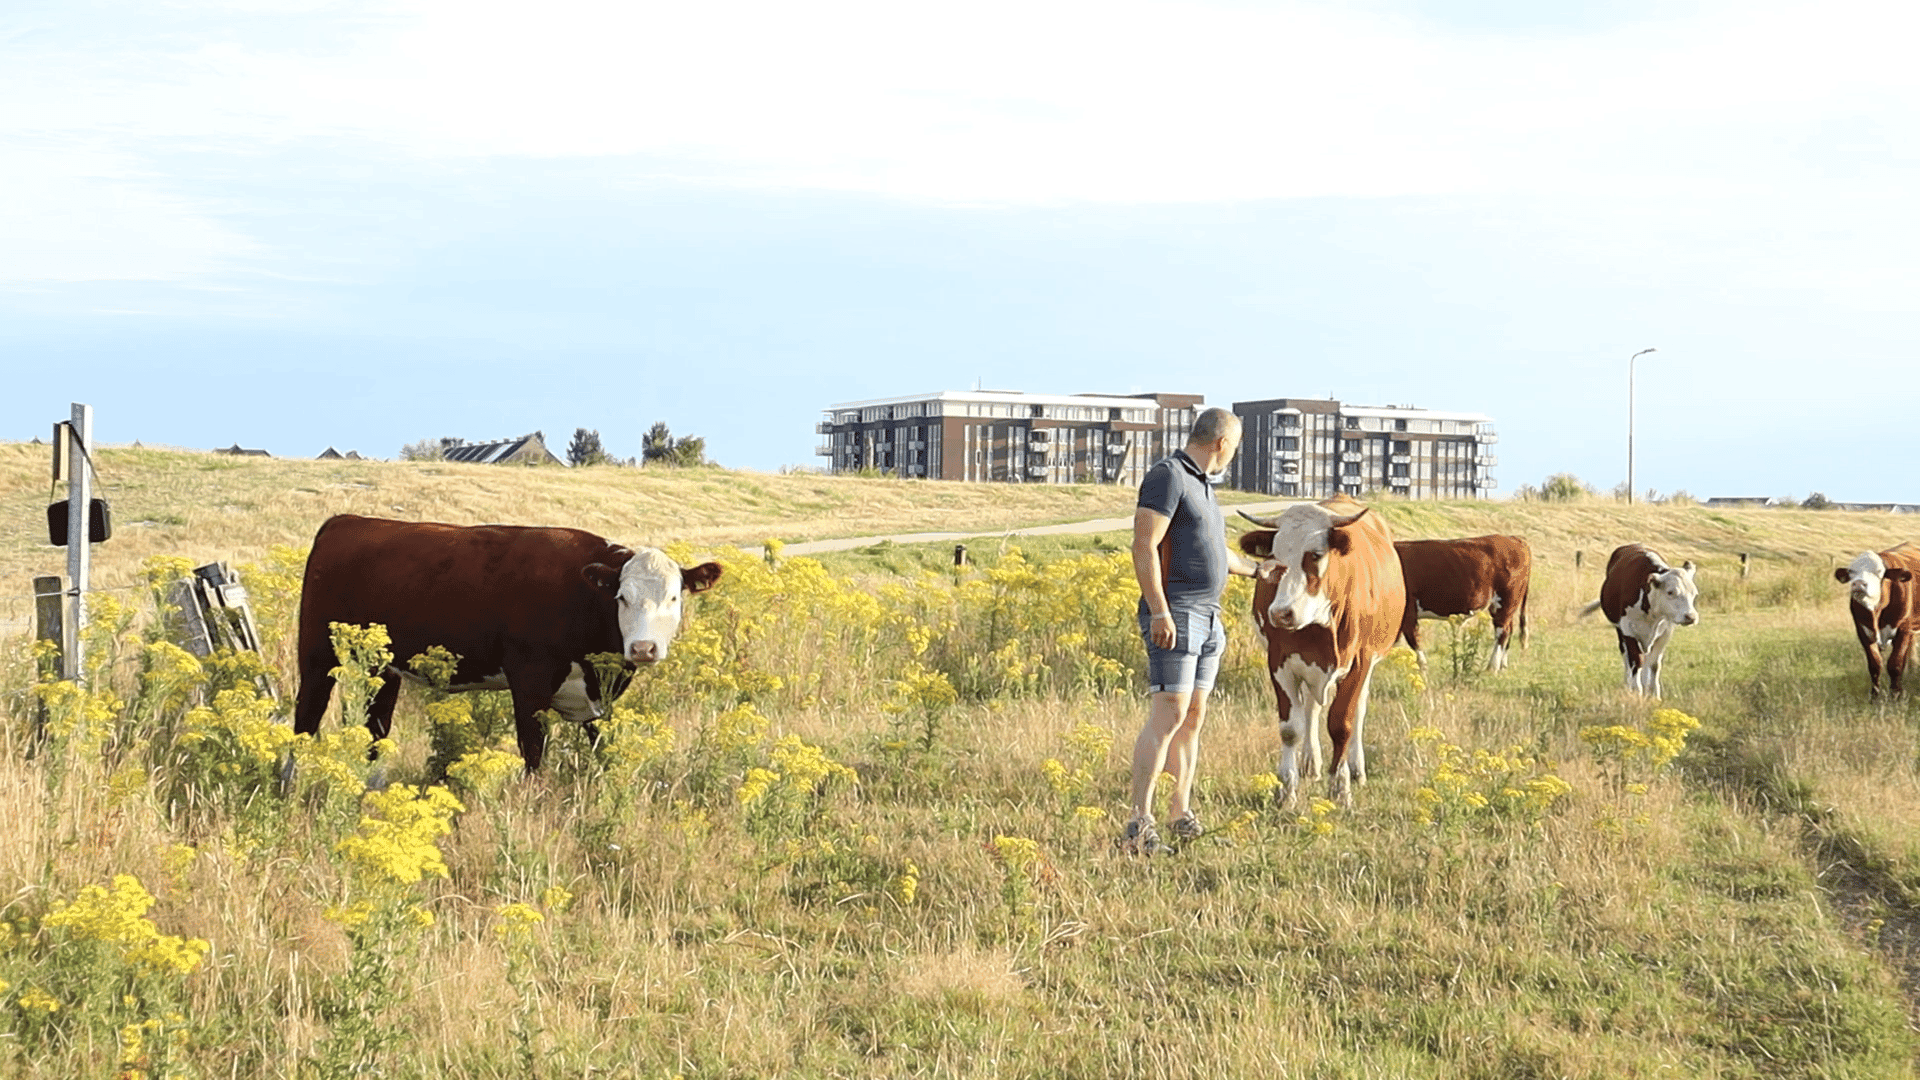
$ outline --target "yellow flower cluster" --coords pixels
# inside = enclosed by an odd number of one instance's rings
[[[1631,765],[1643,766],[1649,773],[1661,770],[1684,750],[1688,735],[1700,726],[1697,719],[1677,709],[1663,707],[1653,711],[1644,728],[1621,725],[1591,726],[1581,729],[1580,736],[1600,758],[1614,762],[1624,773]]]
[[[892,892],[893,898],[903,906],[912,904],[916,898],[919,884],[919,869],[915,863],[908,859],[903,870],[895,879]]]
[[[1313,798],[1307,808],[1307,812],[1300,816],[1297,822],[1299,829],[1311,836],[1322,837],[1333,834],[1336,830],[1336,826],[1331,816],[1337,808],[1335,803],[1323,798]]]
[[[958,701],[957,693],[944,672],[928,671],[916,663],[909,666],[901,678],[890,683],[889,700],[884,709],[889,713],[900,714],[916,710],[935,715]]]
[[[252,687],[243,685],[216,693],[212,706],[199,706],[188,712],[176,744],[184,749],[201,749],[204,744],[211,742],[239,761],[269,766],[279,761],[296,737],[291,727],[275,718],[275,702],[257,694]]]
[[[1037,841],[1027,838],[1004,835],[996,835],[991,843],[991,850],[995,859],[1011,873],[1030,873],[1038,869],[1041,863],[1041,855]]]
[[[168,709],[175,707],[206,680],[206,672],[199,658],[170,642],[157,640],[143,649],[143,671],[141,677],[144,695],[155,709]]]
[[[96,753],[112,732],[114,722],[120,714],[123,705],[109,689],[91,690],[71,681],[38,682],[32,692],[46,708],[48,732],[83,753]]]
[[[1500,754],[1477,748],[1471,752],[1447,741],[1436,727],[1417,727],[1409,733],[1410,740],[1434,756],[1427,782],[1416,790],[1415,817],[1422,825],[1472,818],[1484,811],[1500,817],[1537,821],[1558,801],[1571,793],[1571,786],[1550,771],[1550,763],[1515,746]]]
[[[524,764],[519,754],[492,748],[483,748],[462,756],[447,767],[448,776],[465,790],[486,799],[497,794],[507,782],[522,771]]]
[[[672,752],[675,742],[674,732],[664,715],[616,705],[609,716],[600,722],[600,740],[598,752],[602,762],[624,779],[629,779],[638,772],[664,759]],[[760,736],[764,737],[765,719],[760,718]],[[742,707],[751,711],[751,705]]]
[[[433,785],[420,792],[410,785],[397,784],[384,791],[367,792],[364,801],[366,811],[355,835],[341,841],[335,848],[353,867],[375,883],[413,884],[429,873],[444,878],[449,871],[434,840],[451,832],[451,818],[465,808],[447,789]]]
[[[770,726],[770,721],[749,703],[743,703],[719,715],[714,721],[710,735],[710,745],[722,754],[733,754],[757,749],[765,742]]]
[[[1379,666],[1379,672],[1403,680],[1413,692],[1423,692],[1428,688],[1416,654],[1411,648],[1400,646],[1390,651]]]
[[[530,939],[536,926],[545,922],[545,917],[539,909],[523,902],[512,902],[496,908],[495,934],[502,941],[513,943],[523,943]]]
[[[173,972],[185,975],[198,969],[210,948],[208,941],[164,935],[144,916],[156,900],[134,876],[125,874],[114,877],[111,890],[94,884],[82,888],[73,901],[61,905],[44,919],[43,926],[65,929],[72,939],[101,941],[117,947],[125,961],[146,973]]]

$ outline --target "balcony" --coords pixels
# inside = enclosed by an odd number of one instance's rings
[[[815,425],[815,430],[817,434],[831,434],[835,428],[831,421],[821,421]]]
[[[1480,489],[1489,490],[1498,487],[1495,478],[1491,476],[1481,476],[1475,480],[1474,486]]]
[[[1032,441],[1041,442],[1050,441],[1052,433],[1050,429],[1038,429],[1030,432],[1029,437]]]
[[[925,450],[927,445],[925,441],[919,440],[914,440],[907,444],[908,449],[913,450]]]
[[[1344,463],[1360,463],[1363,459],[1362,453],[1355,451],[1345,451],[1340,454],[1340,461]]]
[[[1284,475],[1298,475],[1302,469],[1299,462],[1291,461],[1281,462],[1279,472]]]
[[[1498,442],[1498,435],[1491,431],[1476,433],[1475,439],[1480,443],[1485,444],[1493,444]]]
[[[1123,442],[1115,442],[1106,444],[1105,449],[1106,453],[1110,456],[1124,456],[1130,448],[1130,444]]]
[[[1388,483],[1390,487],[1399,488],[1407,488],[1411,486],[1411,478],[1404,476],[1393,476],[1388,478]]]
[[[826,456],[831,457],[835,455],[835,444],[829,443],[818,443],[814,452],[816,456]]]
[[[1028,440],[1028,448],[1030,452],[1042,454],[1046,453],[1050,448],[1050,441],[1036,438]]]
[[[1039,477],[1045,477],[1049,470],[1045,464],[1029,463],[1026,467],[1025,471],[1028,476]]]
[[[1395,464],[1411,464],[1412,459],[1410,454],[1392,454],[1389,459],[1390,463]]]
[[[1476,453],[1473,458],[1473,463],[1479,467],[1492,467],[1497,465],[1498,460],[1496,455],[1484,453]]]
[[[1280,449],[1274,451],[1274,458],[1285,461],[1299,461],[1303,455],[1303,451],[1296,449]]]

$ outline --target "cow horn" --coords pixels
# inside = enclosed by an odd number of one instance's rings
[[[1248,513],[1244,510],[1236,511],[1240,516],[1262,528],[1274,528],[1279,519],[1279,515],[1264,519]]]
[[[1368,513],[1370,508],[1363,508],[1355,514],[1330,518],[1328,525],[1329,529],[1343,528],[1353,524]]]

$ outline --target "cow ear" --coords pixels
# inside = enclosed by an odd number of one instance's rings
[[[713,586],[721,577],[723,569],[720,563],[710,561],[693,567],[682,569],[683,589],[689,592],[697,593],[705,591]]]
[[[1845,584],[1850,582],[1851,575],[1847,568],[1837,568],[1834,572],[1835,579],[1838,583]]]
[[[1345,555],[1350,552],[1352,545],[1352,537],[1348,527],[1342,526],[1329,529],[1326,544],[1328,552]]]
[[[581,569],[582,577],[591,585],[609,594],[617,592],[621,575],[619,568],[596,562],[588,564]]]
[[[1695,564],[1690,560],[1684,561],[1680,569],[1689,576],[1693,575],[1696,569]]]
[[[602,554],[599,561],[617,569],[622,567],[635,556],[633,550],[622,545],[612,544]]]
[[[1272,529],[1257,529],[1240,534],[1237,542],[1240,549],[1246,554],[1264,558],[1271,558],[1273,539],[1277,533]]]
[[[1905,568],[1891,567],[1886,570],[1883,576],[1887,581],[1906,582],[1911,580],[1913,576],[1912,571]]]

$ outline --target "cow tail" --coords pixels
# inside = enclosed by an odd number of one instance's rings
[[[1589,616],[1600,609],[1602,605],[1602,600],[1597,600],[1584,606],[1579,613],[1579,617],[1583,617]]]
[[[1528,647],[1529,642],[1527,612],[1528,596],[1522,596],[1518,620],[1518,632],[1520,643],[1523,648]]]

